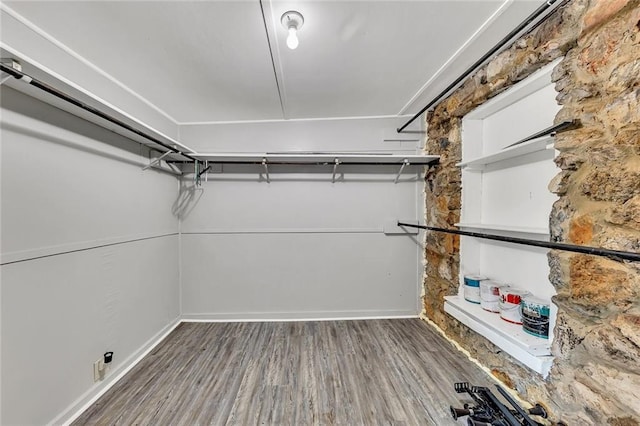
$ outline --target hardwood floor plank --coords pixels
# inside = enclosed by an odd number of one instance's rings
[[[75,421],[73,425],[239,425],[455,425],[449,414],[448,405],[458,403],[459,397],[453,389],[453,382],[468,381],[478,385],[490,386],[490,378],[427,324],[418,319],[389,320],[258,323],[182,323],[133,369]]]

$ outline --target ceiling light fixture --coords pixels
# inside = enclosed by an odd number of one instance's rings
[[[297,35],[297,31],[303,26],[304,22],[304,18],[299,12],[295,11],[287,11],[282,15],[281,20],[282,25],[287,29],[288,33],[287,41],[286,42],[288,47],[292,50],[298,48],[299,42]]]

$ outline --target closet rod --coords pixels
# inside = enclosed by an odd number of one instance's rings
[[[593,255],[607,257],[614,260],[619,260],[640,261],[640,253],[613,250],[601,248],[561,243],[534,240],[481,233],[471,232],[413,224],[408,223],[398,222],[397,225],[401,227],[408,227],[424,229],[438,232],[472,237],[492,240],[516,244],[554,249],[566,251]]]
[[[559,133],[578,128],[581,124],[579,120],[575,120],[565,121],[538,132],[503,148],[504,149],[519,145],[534,139],[549,135],[554,136]]]
[[[310,162],[297,162],[275,161],[267,161],[266,164],[271,165],[318,165],[335,166],[334,161]],[[340,161],[339,166],[348,165],[378,165],[399,166],[403,166],[402,162],[395,163],[381,162],[352,162]],[[263,161],[231,161],[223,160],[225,161],[208,160],[208,164],[226,164],[249,165],[262,165]],[[434,159],[426,163],[420,163],[412,162],[408,165],[415,166],[423,166],[438,163],[438,159]],[[182,161],[167,161],[170,163],[189,163]]]
[[[194,162],[195,158],[163,142],[158,139],[139,130],[118,119],[107,114],[83,102],[36,79],[31,77],[24,73],[6,65],[0,64],[1,71],[13,76],[16,80],[21,80],[56,97],[76,106],[88,112],[123,128],[156,144],[161,146],[169,151],[180,155]],[[139,142],[141,145],[145,145]]]
[[[402,133],[404,129],[417,119],[426,111],[441,100],[451,91],[457,88],[459,84],[480,67],[490,58],[498,52],[523,30],[555,4],[559,0],[546,0],[542,5],[531,14],[506,36],[502,39],[464,72],[416,114],[404,124],[397,129],[397,133]],[[527,31],[531,31],[544,21],[547,17],[544,17]],[[561,5],[569,0],[561,0]]]

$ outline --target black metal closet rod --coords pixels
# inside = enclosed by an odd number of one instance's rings
[[[0,64],[0,70],[12,76],[44,91],[56,97],[74,105],[88,112],[123,128],[154,143],[161,146],[169,151],[176,153],[192,161],[197,161],[195,158],[179,150],[174,147],[163,142],[158,139],[143,132],[114,117],[111,116],[73,97],[21,72],[3,64]]]
[[[274,161],[269,161],[268,158],[266,164],[270,166],[273,165],[319,165],[334,166],[335,162],[329,162],[325,161],[319,162],[296,162]],[[207,160],[208,164],[226,164],[249,165],[263,165],[263,161],[229,161],[225,160],[223,161]],[[338,163],[339,166],[348,165],[377,165],[398,166],[402,166],[404,163],[371,162],[341,162]],[[406,165],[408,166],[420,166],[431,165],[438,162],[438,159],[434,159],[428,163],[412,163]],[[182,161],[173,161],[169,160],[168,163],[186,163]],[[204,164],[205,160],[198,160],[200,162]]]
[[[404,124],[397,129],[397,133],[402,133],[405,128],[418,118],[426,111],[446,96],[450,91],[454,89],[464,80],[481,66],[508,43],[519,33],[555,4],[558,0],[547,0],[506,36],[502,39],[492,48],[455,80],[416,114]],[[530,31],[545,20],[542,20],[528,30]],[[563,3],[568,0],[562,0]]]
[[[613,250],[593,247],[576,245],[563,243],[549,242],[488,234],[433,227],[408,223],[398,222],[398,226],[417,228],[429,230],[437,232],[473,237],[498,241],[516,244],[554,249],[592,255],[607,257],[616,260],[640,261],[640,253]]]
[[[508,148],[519,145],[534,139],[549,135],[555,135],[555,134],[575,129],[581,126],[580,120],[575,120],[565,121],[538,132],[534,134],[505,147]]]

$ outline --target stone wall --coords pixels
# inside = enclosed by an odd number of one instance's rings
[[[441,155],[440,165],[430,170],[426,177],[426,221],[428,225],[453,228],[460,216],[461,174],[455,164],[461,160],[461,124],[463,116],[479,105],[558,57],[565,56],[553,73],[561,109],[555,120],[580,119],[582,128],[557,135],[556,147],[560,152],[556,160],[561,171],[549,184],[549,189],[559,196],[550,216],[551,240],[636,252],[640,252],[640,0],[573,0],[557,11],[543,24],[514,44],[467,80],[463,86],[437,106],[427,117],[428,132],[427,153]],[[640,425],[640,264],[553,250],[549,254],[550,280],[558,292],[553,301],[559,309],[552,352],[556,359],[547,381],[503,353],[495,346],[443,312],[443,296],[458,293],[459,239],[455,236],[430,232],[426,234],[424,314],[492,371],[497,378],[532,402],[540,401],[550,408],[553,418],[572,424]]]

